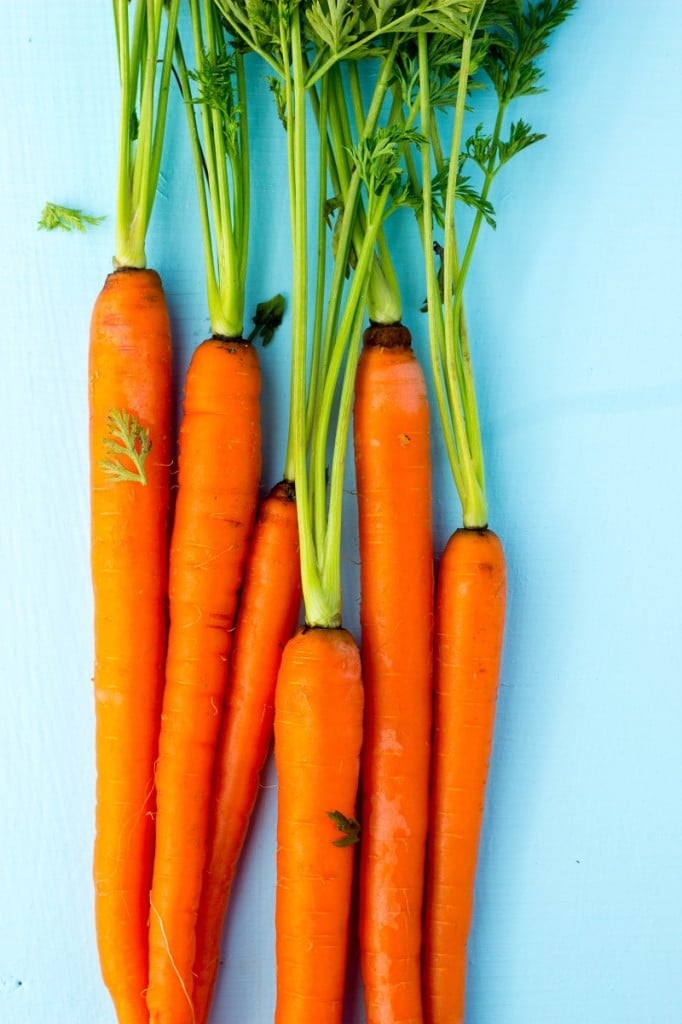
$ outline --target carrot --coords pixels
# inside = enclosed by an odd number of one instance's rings
[[[170,631],[157,776],[158,807],[156,848],[151,896],[150,963],[147,1002],[152,1023],[165,1024],[196,1020],[193,1002],[196,933],[209,833],[213,779],[237,605],[257,504],[261,464],[260,367],[254,346],[242,337],[244,314],[250,207],[248,130],[244,57],[228,43],[224,26],[215,5],[188,0],[196,69],[189,72],[179,36],[175,48],[176,69],[186,109],[202,229],[208,308],[213,336],[194,352],[187,378],[184,412],[180,435],[180,465],[177,503],[170,558]],[[265,341],[271,337],[283,314],[282,297],[258,305],[254,320]],[[252,781],[254,793],[258,777],[254,767]]]
[[[439,567],[436,601],[435,676],[435,731],[428,856],[423,968],[425,1024],[464,1024],[466,951],[472,916],[477,855],[492,739],[504,628],[505,592],[505,558],[500,540],[489,530],[483,446],[463,296],[465,283],[482,223],[494,223],[494,211],[489,199],[492,182],[510,158],[542,139],[524,120],[511,124],[508,139],[503,138],[505,115],[512,100],[536,91],[542,73],[537,63],[553,30],[572,12],[575,0],[543,0],[502,10],[481,7],[464,19],[456,61],[457,77],[443,63],[442,37],[422,33],[418,39],[418,70],[422,136],[420,140],[422,197],[420,228],[425,257],[431,358],[435,390],[448,460],[462,507],[463,529],[456,530],[447,545]],[[481,123],[464,142],[464,123],[471,74],[482,66],[496,93],[498,109],[491,133]],[[432,107],[444,102],[454,106],[450,154],[445,157]],[[462,245],[457,237],[456,204],[464,200],[475,210]],[[480,190],[472,189],[461,171],[469,160],[481,171]],[[444,245],[433,244],[433,219],[443,226]],[[435,273],[434,250],[441,256],[440,274]],[[436,213],[433,173],[440,196]]]
[[[504,552],[497,536],[489,530],[459,529],[452,535],[441,558],[438,572],[435,658],[435,723],[432,794],[434,840],[429,846],[424,955],[426,1020],[436,1022],[463,1022],[464,1016],[466,946],[472,915],[474,882],[489,760],[492,746],[504,626],[506,581]]]
[[[156,782],[157,792],[156,844],[151,895],[149,984],[146,997],[151,1019],[156,1024],[192,1020],[191,992],[194,957],[194,925],[198,908],[207,835],[210,791],[239,588],[241,584],[248,542],[255,516],[260,471],[259,362],[253,346],[242,341],[213,338],[202,343],[195,351],[188,371],[181,428],[177,502],[171,543],[169,591],[170,624]]]
[[[159,274],[146,267],[145,242],[160,165],[179,0],[136,2],[130,31],[128,3],[115,2],[114,17],[121,84],[121,113],[114,267],[95,303],[90,326],[89,375],[91,498],[91,559],[94,605],[96,800],[93,864],[97,942],[103,979],[111,995],[120,1024],[148,1024],[144,996],[148,973],[148,921],[154,835],[154,773],[166,649],[167,538],[170,488],[171,340],[168,310]],[[74,210],[67,212],[67,227],[93,220]]]
[[[433,615],[433,562],[431,520],[431,470],[429,446],[429,413],[425,381],[406,328],[398,325],[369,327],[356,378],[354,432],[361,569],[361,615],[363,672],[366,691],[365,738],[362,762],[362,842],[360,850],[360,950],[368,1023],[422,1021],[420,967],[422,902],[427,826],[432,699],[431,674]]]
[[[339,953],[347,948],[355,830],[355,805],[362,734],[363,697],[358,649],[350,633],[340,628],[305,628],[286,646],[277,682],[275,713],[275,754],[279,788],[277,834],[276,954],[278,978],[275,1024],[337,1024],[341,1020],[346,956]]]
[[[272,740],[275,686],[283,649],[295,631],[301,599],[298,533],[293,484],[283,481],[276,485],[260,506],[249,549],[234,636],[223,719],[216,758],[206,859],[196,929],[193,1000],[196,1024],[202,1024],[207,1020],[218,968],[222,927],[234,875],[257,795],[260,774]]]
[[[121,1024],[146,1021],[143,993],[147,983],[147,921],[153,845],[154,774],[166,644],[166,562],[169,495],[171,355],[169,318],[160,279],[153,270],[119,270],[110,275],[94,306],[90,337],[91,560],[94,597],[97,803],[94,866],[96,927],[103,978],[111,993]]]

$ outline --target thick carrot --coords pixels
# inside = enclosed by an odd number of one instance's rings
[[[109,275],[94,307],[90,330],[89,373],[91,488],[91,556],[94,599],[97,802],[94,859],[96,927],[102,974],[113,999],[120,1024],[143,1024],[148,1020],[144,998],[147,981],[148,946],[147,929],[153,850],[154,772],[166,648],[166,569],[170,471],[169,439],[170,431],[171,352],[169,318],[160,278],[153,270],[121,269]]]
[[[191,997],[195,918],[198,910],[207,838],[211,784],[232,639],[232,630],[249,538],[255,517],[260,471],[260,368],[255,348],[243,341],[214,338],[202,343],[193,356],[187,376],[180,444],[178,492],[170,554],[170,630],[157,771],[157,825],[150,919],[150,962],[147,1001],[153,1024],[180,1024],[193,1018]]]
[[[424,866],[426,849],[432,698],[433,566],[431,523],[431,476],[429,442],[429,414],[424,376],[410,345],[410,334],[404,326],[374,326],[367,329],[356,381],[354,427],[361,567],[361,614],[363,673],[366,691],[365,735],[362,764],[362,840],[360,850],[360,948],[368,1024],[422,1021],[420,961]]]
[[[275,1024],[341,1024],[354,853],[355,809],[362,731],[363,696],[359,652],[351,635],[343,629],[305,627],[286,646],[278,678],[275,705],[275,755],[278,780],[276,935],[277,982]]]
[[[443,554],[438,570],[435,640],[435,684],[436,692],[431,827],[428,856],[424,959],[424,993],[427,1024],[464,1024],[466,947],[471,922],[476,865],[494,723],[505,615],[506,575],[504,553],[498,537],[489,530],[459,529],[453,534]]]
[[[293,484],[283,481],[276,485],[260,506],[249,550],[234,637],[223,720],[216,759],[206,860],[197,922],[193,999],[196,1024],[203,1024],[208,1016],[219,962],[221,933],[233,878],[258,792],[260,774],[272,740],[275,686],[284,647],[295,631],[301,604],[301,586],[297,519]]]

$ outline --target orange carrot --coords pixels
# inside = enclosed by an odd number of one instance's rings
[[[466,949],[472,914],[474,882],[487,776],[492,743],[505,615],[506,575],[504,553],[498,537],[489,530],[459,529],[452,535],[439,564],[435,637],[435,683],[436,693],[431,826],[428,860],[424,961],[426,1021],[430,1024],[464,1024]]]
[[[351,635],[343,629],[305,627],[286,645],[278,678],[275,703],[275,753],[278,781],[276,936],[277,982],[275,1024],[341,1024],[351,890],[356,832],[355,807],[362,733],[363,697],[358,649]]]
[[[221,933],[233,878],[257,795],[260,775],[272,739],[275,685],[284,647],[295,631],[301,602],[301,587],[297,519],[293,485],[284,480],[275,486],[261,505],[249,548],[231,656],[223,721],[216,757],[207,852],[196,930],[193,1001],[196,1024],[204,1024],[208,1016],[219,962]]]
[[[195,352],[187,375],[183,420],[180,431],[179,484],[170,554],[170,628],[157,771],[157,825],[150,919],[150,960],[147,1002],[153,1024],[192,1022],[192,969],[194,961],[194,927],[198,909],[208,829],[210,791],[232,639],[232,630],[249,538],[255,517],[260,471],[260,368],[255,348],[239,339],[214,338],[202,343]]]
[[[147,984],[147,927],[153,851],[154,771],[166,647],[166,581],[167,523],[169,502],[171,354],[169,317],[159,276],[152,270],[121,269],[109,275],[94,307],[90,331],[89,376],[91,485],[91,553],[94,600],[97,801],[94,864],[96,926],[102,974],[114,1002],[120,1024],[144,1024],[148,1019],[143,995]]]
[[[366,691],[365,736],[362,764],[362,840],[360,848],[360,945],[368,1024],[422,1021],[420,960],[423,883],[427,825],[432,694],[433,566],[431,523],[431,481],[428,404],[424,376],[410,346],[410,334],[402,325],[373,326],[365,332],[365,347],[359,362],[355,396],[354,430],[361,566],[361,615],[363,674]]]
[[[436,599],[434,752],[426,894],[423,970],[426,1024],[464,1024],[466,950],[472,915],[477,854],[493,733],[505,614],[505,560],[500,540],[489,530],[483,437],[480,423],[464,291],[482,224],[493,222],[490,199],[494,182],[506,162],[543,138],[521,119],[512,124],[509,144],[501,137],[508,107],[514,100],[528,95],[527,83],[542,78],[541,62],[550,36],[575,8],[574,0],[533,0],[519,7],[505,28],[505,58],[499,59],[495,30],[475,16],[462,33],[456,89],[451,95],[453,114],[449,154],[441,143],[432,87],[442,59],[440,33],[420,33],[417,40],[420,110],[421,200],[419,214],[425,262],[431,362],[445,450],[462,507],[463,529],[457,530],[448,543],[440,565]],[[472,74],[484,67],[494,88],[497,108],[490,132],[481,124],[467,141],[465,123]],[[462,159],[478,161],[483,175],[475,213],[463,239],[459,237],[460,217]],[[443,245],[434,239],[434,222],[442,229]],[[432,186],[437,179],[439,196],[434,202]],[[440,269],[436,270],[434,251],[440,255]]]

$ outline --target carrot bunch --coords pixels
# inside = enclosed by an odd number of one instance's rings
[[[231,888],[273,734],[278,781],[275,1022],[341,1024],[354,874],[358,870],[360,954],[368,1024],[447,1024],[464,1020],[467,945],[503,642],[506,576],[503,544],[489,528],[483,446],[464,305],[464,285],[482,225],[495,223],[490,188],[504,164],[541,138],[522,120],[505,127],[510,103],[539,89],[538,59],[575,0],[428,0],[357,4],[187,0],[193,59],[189,68],[177,27],[179,3],[117,0],[115,10],[123,96],[116,266],[94,308],[90,355],[93,581],[95,602],[98,799],[95,862],[97,926],[103,973],[121,1024],[207,1024],[218,970],[221,934]],[[281,296],[258,307],[253,335],[243,337],[250,215],[250,178],[245,59],[249,50],[271,66],[271,87],[286,131],[292,242],[292,331],[289,434],[282,479],[261,502],[260,362],[252,338],[261,329],[270,334],[283,317]],[[170,534],[170,327],[159,277],[145,267],[144,242],[160,160],[172,63],[183,97],[197,182],[211,334],[192,354],[185,381],[174,514]],[[423,249],[432,385],[463,522],[444,547],[435,582],[431,502],[431,423],[427,383],[403,317],[398,277],[383,227],[401,206],[414,209]],[[361,645],[344,626],[341,579],[343,498],[351,421],[357,485],[361,599]],[[499,102],[494,127],[465,136],[467,93],[487,78]],[[468,234],[460,245],[457,218],[461,203],[470,206]],[[451,114],[452,134],[446,154],[437,111]],[[370,59],[375,74],[364,79],[360,62]],[[315,164],[316,203],[311,201],[311,165]],[[305,623],[296,631],[302,597]]]

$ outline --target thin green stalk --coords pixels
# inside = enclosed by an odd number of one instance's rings
[[[355,374],[359,353],[368,285],[368,275],[378,232],[381,226],[383,213],[389,196],[389,189],[385,189],[376,202],[372,203],[371,218],[367,226],[354,277],[339,329],[340,336],[348,338],[345,370],[338,409],[331,467],[328,522],[322,561],[322,577],[325,590],[338,601],[339,615],[341,608],[341,561],[340,556],[344,476],[348,434],[352,409]],[[333,394],[331,390],[324,398],[320,411],[320,418],[326,437],[331,411]]]
[[[461,263],[456,271],[452,309],[452,319],[457,335],[457,347],[459,355],[459,370],[462,381],[462,388],[468,437],[472,463],[482,501],[482,508],[475,513],[479,518],[487,516],[485,501],[485,477],[484,460],[480,424],[467,327],[463,302],[463,290],[476,243],[483,220],[483,214],[479,208],[476,213]],[[506,105],[501,104],[498,110],[492,138],[491,156],[481,191],[481,203],[486,202],[494,176],[494,162],[503,122]]]
[[[189,98],[188,119],[199,198],[206,267],[208,307],[212,333],[226,337],[240,337],[243,329],[246,260],[248,248],[248,177],[245,182],[239,159],[235,160],[227,141],[227,119],[233,115],[218,98],[223,90],[233,91],[232,69],[227,63],[227,53],[222,24],[213,3],[208,0],[190,0],[190,8],[196,70],[192,75],[200,85],[196,102],[192,100],[188,80],[190,76],[183,62],[180,71],[183,82],[183,95]],[[247,138],[246,90],[243,68],[235,59],[234,72],[239,100],[237,125],[231,125],[241,140]],[[201,139],[194,108],[197,104],[200,108]],[[245,152],[240,140],[238,158]],[[223,80],[222,74],[228,74],[231,78]]]
[[[483,220],[483,214],[479,208],[476,213],[464,252],[461,264],[455,291],[455,300],[457,307],[461,306],[463,299],[463,288]],[[491,155],[488,167],[485,174],[481,192],[481,205],[487,200],[491,186],[495,176],[494,168],[495,156],[501,135],[501,131],[506,110],[506,104],[500,104],[497,114],[492,137],[491,148]]]
[[[429,141],[432,114],[430,102],[428,60],[428,43],[426,34],[419,34],[419,60],[421,123],[424,140],[421,144],[423,209],[420,228],[426,261],[427,309],[429,324],[429,346],[434,386],[447,455],[457,490],[463,503],[465,486],[450,409],[451,400],[447,392],[443,372],[443,339],[444,335],[443,312],[433,257],[433,226],[430,148]],[[411,153],[407,160],[408,171],[415,185],[416,170],[412,167]]]
[[[114,13],[121,91],[121,102],[114,266],[143,268],[146,264],[145,241],[151,215],[160,168],[168,102],[168,94],[180,0],[172,0],[166,5],[160,0],[136,0],[131,29],[127,0],[114,0]],[[165,46],[159,56],[163,20],[166,24]],[[138,100],[140,113],[135,132],[134,125]],[[157,83],[157,63],[161,65],[160,78]]]
[[[221,304],[231,307],[233,298],[239,292],[239,277],[236,265],[236,254],[235,233],[231,210],[230,192],[221,112],[213,106],[210,110],[212,139],[216,158],[215,162],[216,176],[212,184],[218,195],[219,221],[215,224],[217,241],[219,276],[221,284],[221,296],[226,302]],[[206,27],[206,44],[209,57],[217,58],[219,50],[213,15],[213,0],[204,0],[204,19]],[[231,315],[234,310],[222,308],[221,325],[213,325],[217,333],[236,337],[241,334],[242,324],[237,324]]]
[[[240,215],[236,218],[238,243],[240,244],[239,265],[241,270],[240,281],[240,294],[243,300],[245,291],[250,225],[250,152],[248,119],[243,110],[239,119],[239,171],[235,185],[235,201]],[[238,95],[245,103],[246,91],[246,79],[243,54],[237,53],[235,57]],[[243,309],[240,317],[243,319]]]
[[[445,370],[450,393],[453,397],[460,392],[458,362],[460,355],[458,308],[450,299],[455,287],[457,262],[455,227],[455,204],[460,152],[472,47],[472,33],[468,33],[463,39],[460,72],[451,145],[445,206],[445,221],[443,267],[443,291],[445,306],[445,343],[446,361]],[[464,481],[464,490],[462,498],[464,526],[484,526],[487,520],[486,504],[473,463],[469,437],[470,431],[477,428],[477,424],[468,424],[461,401],[453,400],[451,406],[453,425]],[[462,279],[461,267],[458,284]]]
[[[154,123],[155,84],[161,11],[155,9],[154,0],[147,0],[147,44],[145,61],[142,69],[139,125],[132,185],[133,214],[129,233],[131,252],[140,255],[135,258],[144,259],[144,241],[147,227],[146,214],[151,180],[152,146]]]
[[[291,224],[292,247],[294,256],[293,277],[294,290],[296,286],[298,267],[297,255],[301,246],[297,237],[297,219],[296,212],[297,196],[294,127],[294,106],[292,80],[288,70],[290,66],[289,46],[283,26],[281,26],[280,42],[284,68],[288,68],[284,75],[286,120],[289,205]],[[293,352],[294,342],[300,330],[299,319],[302,313],[295,295],[292,314],[292,353],[290,375],[290,406],[284,477],[288,480],[296,479],[295,456],[295,431],[293,399],[298,369]]]
[[[329,514],[322,563],[322,578],[325,589],[330,595],[336,595],[339,622],[341,618],[342,598],[341,571],[341,541],[344,479],[350,421],[353,407],[355,374],[362,340],[368,280],[366,276],[364,286],[356,308],[349,339],[346,364],[339,403],[330,472]]]
[[[151,165],[150,182],[154,182],[154,189],[148,193],[145,214],[145,222],[149,222],[153,205],[154,193],[160,172],[171,80],[174,43],[176,37],[180,6],[179,0],[175,0],[168,8],[168,25],[163,56],[161,64],[161,74],[159,82],[156,122],[154,129],[151,158]]]
[[[325,381],[325,387],[318,394],[318,403],[323,401],[324,390],[334,396],[348,336],[341,328],[339,321],[345,276],[352,242],[356,238],[356,255],[365,243],[366,224],[362,233],[358,232],[361,180],[356,170],[346,178],[347,147],[353,141],[347,138],[338,106],[340,99],[333,84],[330,90],[330,131],[332,135],[331,149],[336,155],[336,164],[340,179],[343,203],[343,215],[332,276],[327,314],[320,352],[320,379]],[[311,442],[311,473],[313,497],[315,543],[318,551],[323,550],[329,517],[326,494],[328,421],[319,404],[316,404]],[[386,66],[379,75],[362,134],[368,138],[375,130],[389,84],[390,69]],[[359,275],[359,268],[355,268],[354,279]]]
[[[116,22],[121,92],[119,136],[119,155],[117,195],[116,235],[114,265],[122,265],[121,258],[125,250],[126,237],[130,218],[129,176],[131,160],[131,118],[134,105],[131,101],[131,77],[128,13],[128,0],[117,0],[115,9],[117,14]],[[136,13],[144,9],[139,4]]]
[[[204,161],[195,113],[195,108],[189,84],[189,77],[181,42],[178,36],[176,43],[176,61],[179,82],[187,114],[191,148],[197,188],[206,279],[208,308],[213,308],[219,301],[218,286],[216,276],[211,234],[211,224],[206,192]]]
[[[306,621],[312,625],[337,625],[335,614],[322,585],[316,557],[312,528],[312,509],[308,482],[306,412],[307,330],[307,278],[308,274],[307,241],[306,97],[306,91],[300,19],[300,8],[295,8],[291,18],[291,34],[293,93],[293,125],[289,119],[289,128],[294,134],[293,154],[295,189],[294,207],[295,241],[293,284],[293,323],[292,360],[293,364],[291,406],[294,463],[301,558],[301,572]]]
[[[352,173],[347,180],[343,174],[343,161],[347,159],[347,150],[352,141],[343,131],[342,122],[337,122],[335,127],[330,123],[332,134],[332,149],[335,154],[335,159],[340,179],[344,210],[341,237],[338,241],[338,252],[350,250],[349,241],[346,236],[346,228],[351,227],[357,250],[362,243],[362,232],[358,232],[356,224],[356,208],[358,204],[360,188],[360,181],[357,173]],[[376,129],[389,87],[393,64],[399,41],[396,37],[389,54],[382,64],[364,125],[362,138],[369,138]],[[334,279],[331,286],[332,302],[336,301],[332,316],[327,318],[327,329],[323,342],[323,361],[330,350],[331,341],[334,336],[337,322],[339,305],[342,292],[342,284],[346,269],[346,262],[337,259],[334,270]],[[330,122],[333,105],[330,100]],[[400,309],[399,292],[397,304]],[[341,103],[343,98],[336,97]],[[344,187],[345,179],[349,183]],[[365,226],[360,223],[363,231]]]
[[[311,437],[317,390],[321,383],[321,349],[325,300],[326,262],[327,241],[325,211],[329,166],[329,151],[328,136],[325,129],[319,132],[317,263],[315,290],[315,306],[313,322],[310,378],[311,382],[307,400],[306,417],[306,431],[309,442]],[[317,107],[318,124],[326,125],[329,105],[329,91],[328,76],[320,82],[319,103]]]
[[[217,174],[217,159],[213,139],[211,113],[206,103],[199,103],[202,128],[203,150],[208,186],[208,195],[211,206],[212,221],[216,232],[216,244],[220,245],[219,233],[222,219],[220,209],[218,192],[214,185]],[[201,10],[198,0],[189,0],[194,46],[195,67],[202,66],[205,49]]]
[[[374,255],[369,272],[369,283],[366,301],[369,319],[376,323],[395,323],[401,320],[402,311],[399,285],[382,225],[377,238],[378,252]],[[364,107],[357,61],[351,59],[348,63],[348,78],[357,139],[366,134]],[[336,93],[339,136],[346,167],[348,163],[347,153],[353,142],[353,138],[340,68],[339,67]],[[363,204],[360,200],[354,240],[356,251],[360,247],[365,229],[365,217]],[[391,51],[384,59],[386,63],[385,73],[391,74],[399,41],[397,36]]]

